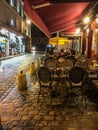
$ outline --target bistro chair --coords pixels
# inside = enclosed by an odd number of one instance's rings
[[[97,62],[98,61],[94,60],[91,59],[87,61],[86,66],[86,70],[88,74],[88,78],[91,80],[94,79],[98,79],[98,66],[96,66]]]
[[[78,56],[77,60],[79,60],[83,62],[86,62],[88,60],[86,55],[80,54],[80,56]]]
[[[77,60],[74,55],[70,55],[65,58],[73,62],[74,67],[75,65],[77,61]]]
[[[83,67],[81,68],[86,69],[86,61],[83,61],[78,59],[75,65],[76,66]]]
[[[97,61],[92,59],[89,59],[86,63],[87,79],[86,81],[88,86],[87,88],[88,94],[88,96],[92,98],[93,96],[94,87],[93,84],[93,80],[98,80],[98,66],[95,65],[98,65]]]
[[[62,56],[57,59],[60,64],[62,62],[65,61],[65,57]]]
[[[78,66],[71,68],[68,73],[68,92],[69,90],[68,94],[69,92],[69,97],[70,99],[75,96],[78,97],[76,96],[80,97],[81,95],[82,99],[85,99],[85,91],[84,86],[85,80],[87,75],[86,71],[82,68]],[[85,104],[86,104],[86,100],[85,100]]]
[[[37,104],[39,102],[40,96],[45,97],[49,96],[50,98],[51,106],[52,104],[52,99],[54,95],[53,94],[54,90],[51,78],[51,74],[50,70],[46,67],[43,66],[39,68],[36,70],[36,76],[38,80],[40,86],[38,95]]]
[[[48,89],[47,93],[49,90],[51,92],[52,87],[51,86],[51,73],[48,68],[44,67],[39,67],[41,68],[38,68],[36,72],[36,76],[38,80],[40,87],[38,95],[38,99],[37,102],[39,102],[40,95],[43,95],[44,97],[44,89]],[[51,99],[51,96],[50,97]],[[52,102],[52,101],[51,100],[51,102]]]
[[[44,65],[46,67],[50,70],[51,74],[51,76],[52,80],[56,80],[57,82],[58,78],[58,77],[56,73],[57,71],[58,64],[57,60],[53,58],[49,58],[48,61],[47,59]]]
[[[69,59],[67,59],[62,63],[58,65],[60,66],[64,66],[62,67],[66,68],[66,72],[67,72],[73,67],[74,67],[73,61]]]
[[[44,66],[45,66],[51,71],[57,70],[56,69],[58,65],[58,63],[56,59],[52,58],[48,58],[45,62]]]

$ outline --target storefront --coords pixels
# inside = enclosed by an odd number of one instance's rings
[[[3,54],[2,56],[17,55],[18,54],[25,53],[25,41],[23,36],[19,36],[16,34],[12,32],[11,32],[5,28],[0,28],[0,44]]]

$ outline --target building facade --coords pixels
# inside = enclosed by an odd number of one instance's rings
[[[30,45],[31,33],[30,24],[28,24],[27,20],[29,19],[24,13],[24,2],[21,0],[0,0],[0,45],[2,49],[3,55],[4,56],[12,55],[16,55],[18,54],[30,52]]]

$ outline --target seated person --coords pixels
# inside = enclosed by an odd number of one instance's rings
[[[45,62],[50,59],[55,59],[54,56],[53,51],[50,51],[47,55],[46,60],[45,58]]]
[[[69,48],[66,48],[65,52],[65,56],[69,56],[70,55],[70,51]]]
[[[65,58],[65,54],[64,49],[61,49],[57,58],[58,59],[61,57]]]
[[[72,49],[71,52],[71,54],[65,58],[68,59],[69,59],[73,61],[74,64],[74,66],[77,61],[77,59],[75,57],[76,51]]]

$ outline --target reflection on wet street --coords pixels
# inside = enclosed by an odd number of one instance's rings
[[[37,81],[35,76],[30,76],[29,71],[30,63],[37,61],[35,60],[39,57],[39,53],[34,56],[33,54],[29,54],[25,55],[2,61],[2,65],[0,67],[0,112],[1,124],[3,129],[1,130],[60,130],[97,130],[98,128],[98,105],[87,97],[86,98],[87,105],[85,107],[85,102],[80,100],[82,98],[77,98],[76,97],[77,105],[68,106],[66,101],[63,105],[61,101],[60,103],[59,97],[57,98],[53,98],[53,105],[54,106],[50,107],[50,100],[49,96],[44,97],[44,99],[42,95],[40,98],[41,99],[39,103],[37,103],[38,94],[39,90],[39,86],[38,81]],[[25,71],[27,76],[27,90],[25,91],[19,91],[17,88],[17,77],[21,70]]]
[[[17,77],[21,70],[25,72],[27,72],[29,69],[30,64],[33,62],[35,62],[38,57],[40,57],[40,56],[39,54],[35,54],[31,53],[33,54],[22,55],[24,56],[15,57],[10,59],[4,60],[2,60],[2,63],[0,67],[0,95],[0,99],[2,99],[1,97],[4,96],[5,92],[9,90],[8,89],[12,86],[17,83]]]

